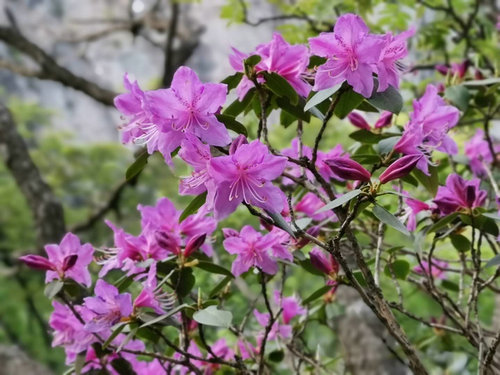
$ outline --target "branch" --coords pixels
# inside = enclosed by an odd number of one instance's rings
[[[25,54],[35,61],[39,66],[39,72],[36,77],[42,79],[55,81],[86,94],[102,104],[112,106],[116,93],[103,88],[92,82],[84,78],[77,76],[67,69],[59,65],[54,59],[38,46],[27,39],[13,28],[4,26],[0,26],[0,39],[7,44]]]
[[[35,220],[37,235],[37,242],[40,247],[47,243],[58,242],[66,232],[65,228],[63,208],[54,195],[51,189],[43,179],[37,167],[31,158],[27,147],[23,139],[17,130],[13,119],[9,111],[4,105],[0,103],[0,145],[1,155],[8,169],[15,179],[18,186],[25,197],[32,212]]]

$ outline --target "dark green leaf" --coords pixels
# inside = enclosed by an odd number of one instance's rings
[[[496,237],[499,235],[499,230],[495,220],[488,217],[482,215],[474,217],[474,220],[471,220],[471,217],[467,215],[460,215],[462,222],[466,224],[490,234]]]
[[[361,129],[349,134],[350,138],[355,140],[361,143],[368,144],[374,144],[378,143],[381,139],[381,136],[377,134],[371,132],[365,129]]]
[[[377,113],[380,111],[375,107],[366,101],[366,100],[362,102],[356,109],[360,111]]]
[[[405,280],[408,275],[410,271],[410,264],[405,260],[396,260],[390,264],[391,265],[387,264],[384,269],[384,274],[389,277],[392,277],[393,272],[395,278],[403,280]],[[392,273],[390,268],[388,267],[392,267]]]
[[[272,219],[274,223],[274,225],[282,229],[292,236],[292,238],[295,238],[295,234],[283,217],[281,213],[277,213],[269,211],[266,210],[266,212]]]
[[[253,67],[258,64],[261,60],[261,56],[259,55],[252,55],[244,60],[244,65],[248,67]]]
[[[470,98],[470,94],[468,90],[465,86],[461,85],[456,85],[458,86],[453,86],[446,88],[445,93],[445,98],[449,99],[451,102],[464,112],[467,110]]]
[[[137,375],[135,371],[133,370],[132,366],[128,361],[121,357],[114,359],[111,363],[111,365],[116,372],[120,375]]]
[[[310,121],[310,113],[304,111],[303,106],[303,100],[299,100],[298,104],[295,105],[291,104],[287,97],[278,97],[276,100],[276,104],[283,110],[294,116],[299,119],[308,122]]]
[[[211,273],[219,274],[231,277],[234,277],[231,272],[227,269],[219,265],[206,261],[200,261],[196,264],[196,268],[197,267]]]
[[[111,343],[123,330],[127,324],[125,323],[119,323],[114,329],[111,334],[106,340],[103,344],[101,348],[106,349]]]
[[[364,99],[363,96],[353,91],[350,87],[347,91],[343,91],[338,93],[338,95],[341,95],[340,98],[335,106],[334,112],[337,117],[341,119],[345,118],[350,112],[359,106]]]
[[[456,283],[449,280],[443,280],[442,279],[441,284],[444,288],[455,292],[459,292],[459,287]]]
[[[356,154],[351,156],[351,160],[352,159],[362,164],[374,164],[380,162],[381,159],[379,155],[375,154]]]
[[[149,156],[150,156],[147,150],[144,150],[135,160],[128,168],[125,175],[127,181],[129,181],[141,173],[148,161]]]
[[[183,221],[185,219],[190,215],[196,213],[199,208],[204,204],[206,200],[207,192],[204,192],[193,199],[186,208],[181,214],[179,218],[179,223]]]
[[[245,126],[236,120],[235,117],[223,114],[219,114],[215,116],[217,117],[217,119],[224,124],[226,128],[231,130],[239,134],[243,134],[244,136],[248,136],[247,130]]]
[[[417,179],[429,192],[432,196],[436,195],[439,183],[437,171],[436,167],[429,166],[429,170],[430,174],[429,176],[423,173],[423,172],[416,168],[413,169],[412,173]]]
[[[384,208],[380,206],[376,205],[372,211],[375,216],[382,222],[386,224],[407,236],[411,236],[410,232],[407,229],[400,220],[389,212]]]
[[[191,291],[194,286],[195,282],[195,278],[191,268],[182,268],[180,271],[178,270],[173,273],[171,279],[172,284],[175,288],[176,292],[179,296],[184,297],[188,295]]]
[[[471,249],[471,244],[469,240],[465,236],[458,234],[451,234],[450,237],[451,242],[453,245],[458,251],[465,252]]]
[[[374,92],[370,98],[366,100],[374,106],[379,109],[389,111],[393,113],[398,114],[401,110],[403,106],[403,100],[401,95],[398,90],[393,87],[394,86],[389,86],[385,91],[381,92]]]
[[[500,216],[496,213],[483,213],[482,216],[498,221],[500,221]]]
[[[275,350],[271,352],[268,357],[270,361],[275,362],[280,362],[284,359],[285,355],[283,350]]]
[[[220,310],[214,305],[212,305],[202,310],[196,311],[193,315],[193,319],[197,322],[204,325],[220,327],[226,328],[230,327],[232,320],[232,314],[230,311]]]
[[[463,82],[463,85],[468,86],[484,86],[496,84],[500,83],[500,78],[487,78],[489,79],[479,80],[475,80],[467,81]]]
[[[243,74],[242,72],[238,72],[234,74],[225,78],[221,83],[226,84],[228,87],[228,91],[230,91],[238,86],[243,76]]]
[[[227,276],[221,280],[209,293],[209,297],[211,298],[217,295],[234,277],[233,276],[229,277],[230,276]]]
[[[285,78],[276,73],[265,73],[265,83],[268,88],[276,95],[280,97],[287,97],[292,105],[298,104],[299,96],[295,90]]]
[[[171,310],[165,314],[159,316],[155,318],[147,320],[144,324],[143,324],[138,328],[143,328],[154,324],[162,322],[175,314],[189,306],[190,305],[184,304],[182,304]],[[143,319],[143,315],[141,315],[140,318]]]
[[[402,180],[402,181],[407,183],[415,187],[419,186],[418,185],[418,182],[414,177],[410,175],[407,175],[400,179]]]
[[[44,295],[49,299],[53,299],[62,289],[64,285],[64,282],[60,280],[53,280],[46,285],[44,291]]]
[[[452,222],[458,217],[458,213],[453,213],[449,215],[442,218],[432,225],[429,228],[427,232],[430,233],[435,232],[445,227]]]
[[[309,62],[308,68],[311,69],[324,64],[327,60],[326,58],[314,55],[310,57]]]
[[[291,114],[286,111],[282,110],[280,113],[280,124],[285,128],[286,128],[296,121],[297,121],[297,118]]]
[[[356,271],[352,273],[354,277],[361,286],[366,287],[367,285],[366,281],[361,271]]]
[[[315,212],[315,214],[316,214],[330,210],[331,210],[344,204],[348,202],[352,199],[356,197],[360,194],[361,194],[361,190],[357,189],[351,191],[346,193],[338,198],[328,203],[324,206]]]
[[[330,97],[336,92],[338,91],[342,84],[338,84],[333,87],[328,89],[322,90],[316,93],[309,99],[304,107],[304,111],[307,111],[312,108],[315,107]]]
[[[225,115],[236,117],[246,109],[252,101],[255,95],[255,88],[252,88],[245,96],[241,101],[237,99],[226,108],[222,113]]]
[[[305,305],[306,305],[314,301],[322,296],[328,292],[332,289],[332,286],[330,285],[325,285],[314,292],[308,297],[307,298],[303,300],[302,304]]]
[[[387,154],[391,151],[392,151],[397,142],[402,138],[398,136],[396,137],[391,137],[383,139],[377,143],[374,147],[375,150],[380,154]]]

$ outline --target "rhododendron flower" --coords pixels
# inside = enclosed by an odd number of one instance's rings
[[[456,174],[450,174],[446,181],[446,186],[439,186],[434,202],[439,210],[444,216],[462,209],[472,210],[483,205],[487,196],[487,192],[480,189],[480,180],[478,179],[466,180]]]
[[[38,269],[47,270],[45,281],[47,283],[53,280],[68,278],[80,283],[88,287],[91,285],[91,278],[88,267],[92,260],[94,250],[92,246],[87,243],[82,245],[78,237],[72,233],[68,233],[62,238],[60,245],[52,244],[46,245],[45,250],[49,259],[36,255],[28,255],[18,258],[32,268]]]
[[[134,309],[144,307],[152,308],[157,314],[164,314],[166,310],[170,309],[175,301],[175,297],[171,294],[164,292],[161,288],[157,288],[157,280],[156,263],[153,263],[150,267],[146,279],[143,283],[143,288],[140,293],[135,299],[133,303]]]
[[[399,76],[401,69],[399,65],[398,67],[397,61],[407,56],[408,53],[407,48],[407,39],[415,34],[415,29],[410,29],[395,36],[391,33],[384,34],[384,40],[385,44],[382,51],[378,62],[376,68],[378,79],[378,87],[377,91],[380,92],[385,91],[390,85],[396,88],[399,88]]]
[[[386,43],[382,38],[369,34],[368,28],[360,16],[352,14],[347,14],[338,18],[333,32],[322,33],[317,37],[309,39],[312,54],[328,58],[327,62],[319,67],[316,74],[314,90],[319,91],[332,87],[345,81],[352,87],[354,91],[366,97],[371,97],[374,85],[373,72],[380,59],[382,50]]]
[[[362,129],[369,130],[373,130],[363,116],[356,112],[352,112],[347,115],[350,122],[355,126]],[[388,111],[383,111],[378,119],[374,125],[374,128],[377,129],[384,127],[391,124],[393,114]]]
[[[428,85],[424,95],[419,99],[413,102],[414,111],[410,115],[410,121],[406,126],[402,137],[397,143],[393,149],[404,154],[420,154],[425,156],[417,162],[417,167],[428,175],[428,159],[431,153],[434,149],[451,154],[457,154],[457,146],[453,140],[447,135],[448,130],[456,125],[459,119],[459,112],[457,108],[447,104],[438,94],[437,88],[432,85]]]
[[[233,53],[229,58],[231,66],[237,71],[244,72],[244,68],[243,61],[251,55],[259,55],[262,60],[254,67],[257,73],[262,72],[277,73],[287,80],[300,96],[307,97],[311,88],[309,84],[305,81],[303,76],[307,68],[309,61],[309,54],[306,46],[300,45],[291,45],[285,41],[279,33],[274,33],[272,40],[268,43],[257,46],[255,52],[250,54],[243,53],[234,48]],[[248,77],[244,75],[237,88],[237,92],[240,102],[254,85],[254,84]],[[266,78],[259,76],[258,79],[259,83],[264,83]]]
[[[232,268],[233,275],[238,276],[247,271],[253,266],[258,267],[264,272],[268,274],[274,274],[278,271],[278,266],[275,260],[270,255],[273,246],[279,243],[279,239],[274,233],[270,233],[263,235],[250,226],[246,225],[241,230],[238,236],[228,236],[223,242],[224,248],[231,254],[236,254],[237,258],[233,261]]]
[[[370,181],[371,177],[371,173],[362,166],[362,165],[348,157],[336,157],[324,161],[331,169],[334,173],[344,179],[351,180],[356,180],[366,182]]]
[[[471,169],[475,176],[480,177],[486,175],[486,171],[485,167],[483,163],[487,164],[491,164],[493,161],[493,157],[490,150],[488,143],[485,139],[484,135],[484,131],[481,129],[477,129],[475,135],[467,142],[465,142],[465,153],[469,160],[469,165]],[[500,153],[500,144],[496,144],[498,145],[494,145],[494,149],[495,153]]]
[[[283,157],[278,157],[269,153],[267,146],[263,145],[258,139],[248,144],[241,144],[232,155],[217,157],[210,160],[209,172],[216,184],[210,189],[215,189],[214,198],[214,213],[217,220],[223,219],[233,212],[242,201],[273,212],[280,212],[284,206],[284,194],[280,189],[272,185],[271,181],[280,176],[285,167],[287,159]]]
[[[198,138],[186,133],[186,139],[182,142],[180,150],[178,154],[182,159],[194,169],[190,177],[182,178],[179,188],[179,193],[182,195],[198,195],[207,190],[206,185],[210,179],[210,175],[208,173],[208,164],[212,157],[210,151],[210,147],[202,143]]]
[[[128,293],[120,294],[117,288],[101,279],[98,279],[94,291],[96,297],[88,297],[84,298],[84,306],[96,315],[89,321],[85,324],[85,329],[90,332],[98,332],[110,328],[117,323],[123,318],[128,318],[133,311],[131,295]]]
[[[292,334],[292,326],[287,324],[282,324],[281,325],[279,321],[275,321],[271,328],[267,337],[267,339],[271,341],[279,338],[284,339],[290,338]],[[263,327],[268,327],[270,317],[269,313],[261,313],[255,308],[253,312],[258,323]],[[264,336],[264,332],[260,332],[257,338],[257,341],[260,348],[260,343]]]
[[[96,339],[92,334],[84,329],[84,324],[78,320],[69,307],[53,300],[52,304],[54,308],[49,320],[49,325],[53,330],[53,336],[52,347],[59,346],[63,346],[66,354],[66,364],[70,364],[74,362],[78,354],[86,350]],[[89,314],[90,312],[83,307],[78,305],[73,307],[83,319],[90,319]]]
[[[275,303],[283,309],[282,316],[283,322],[288,325],[292,319],[298,315],[304,315],[307,311],[307,309],[301,306],[300,301],[297,297],[292,296],[290,297],[286,297],[282,298],[279,290],[274,290],[274,299]]]
[[[403,216],[407,216],[408,220],[406,226],[409,231],[414,231],[416,228],[416,218],[418,214],[423,211],[429,210],[432,208],[424,202],[409,197],[404,200],[407,206],[408,206]]]
[[[431,261],[430,267],[428,261],[423,261],[418,265],[413,268],[414,272],[421,274],[429,274],[429,270],[433,278],[442,279],[446,279],[445,271],[448,266],[447,262],[435,259]]]
[[[446,65],[440,64],[436,65],[435,68],[438,72],[446,76],[446,75],[450,74],[451,76],[455,76],[461,79],[464,77],[470,64],[470,60],[465,60],[461,63],[452,63],[450,68]]]
[[[211,145],[222,146],[229,144],[231,140],[225,125],[218,121],[215,115],[225,103],[227,91],[226,84],[210,83],[203,84],[194,71],[187,67],[183,66],[178,68],[173,77],[171,87],[167,89],[151,92],[151,108],[153,112],[163,123],[166,127],[170,127],[174,132],[191,133],[198,137],[204,142]],[[176,147],[181,144],[182,139],[178,139]]]
[[[310,260],[312,265],[317,269],[325,274],[330,277],[336,278],[336,276],[339,271],[340,267],[338,263],[331,254],[325,254],[322,250],[315,246],[309,253]]]
[[[324,220],[330,217],[334,217],[336,220],[335,214],[330,210],[316,214],[314,213],[326,205],[325,203],[319,199],[317,195],[311,192],[307,192],[302,198],[295,206],[294,209],[295,212],[300,212],[304,213],[308,217],[312,218],[313,220],[320,221]]]
[[[387,167],[384,171],[379,178],[381,184],[384,184],[395,179],[401,178],[405,176],[410,173],[417,164],[419,160],[424,156],[420,154],[415,154],[413,155],[407,155],[400,158]]]

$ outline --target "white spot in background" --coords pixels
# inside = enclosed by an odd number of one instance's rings
[[[132,11],[135,13],[139,13],[143,11],[145,7],[145,5],[143,1],[141,0],[134,0],[131,7],[132,7]]]

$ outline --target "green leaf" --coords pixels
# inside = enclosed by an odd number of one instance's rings
[[[291,238],[295,238],[295,234],[283,217],[281,213],[277,213],[269,211],[266,210],[266,212],[272,219],[274,223],[274,225],[285,231],[293,237]]]
[[[500,78],[487,78],[489,79],[479,80],[475,80],[467,81],[463,82],[463,85],[468,86],[484,86],[496,84],[500,83]]]
[[[303,300],[302,304],[305,305],[306,305],[314,301],[322,296],[332,289],[332,286],[330,285],[325,285],[314,292],[308,297],[307,298]]]
[[[375,216],[382,222],[393,228],[398,231],[407,236],[411,236],[410,232],[407,229],[400,220],[389,212],[384,208],[376,204],[372,211]]]
[[[351,156],[351,160],[352,159],[362,164],[374,164],[380,162],[381,160],[380,156],[376,154],[355,154]]]
[[[482,216],[492,219],[496,221],[500,221],[500,216],[496,213],[483,213]]]
[[[452,222],[457,218],[459,214],[457,213],[453,213],[449,215],[442,218],[432,225],[431,225],[427,231],[429,233],[435,232],[445,227]]]
[[[294,116],[299,119],[308,122],[310,121],[310,112],[305,112],[303,108],[303,104],[304,104],[302,99],[295,105],[291,104],[287,97],[278,97],[276,100],[276,104],[283,110]]]
[[[429,192],[432,196],[436,195],[439,183],[437,171],[436,167],[429,166],[430,177],[415,167],[412,172],[412,173],[417,179]]]
[[[234,277],[233,276],[229,277],[230,276],[227,276],[221,280],[209,293],[209,297],[211,298],[217,295]]]
[[[488,261],[484,267],[485,268],[487,268],[495,266],[499,266],[500,264],[500,254],[498,254],[496,255]]]
[[[441,284],[444,288],[455,292],[459,292],[459,287],[456,283],[449,280],[443,280],[442,279]]]
[[[389,111],[393,113],[398,114],[401,110],[403,106],[403,100],[401,95],[398,90],[393,87],[394,86],[389,86],[385,91],[381,92],[374,92],[371,97],[367,99],[368,102],[377,108],[383,110]]]
[[[132,366],[128,361],[121,357],[113,360],[112,359],[111,365],[116,372],[120,375],[137,375],[135,371],[133,370]]]
[[[53,280],[46,285],[44,291],[44,295],[49,299],[53,299],[62,289],[64,285],[64,282],[60,280]]]
[[[280,123],[285,129],[298,119],[293,115],[284,110],[283,109],[280,113]]]
[[[341,119],[345,118],[350,112],[359,106],[364,99],[363,96],[353,91],[350,87],[347,91],[343,91],[338,93],[338,95],[341,95],[340,98],[335,106],[334,112],[337,117]]]
[[[298,105],[299,96],[295,90],[285,78],[276,73],[264,73],[265,81],[265,85],[275,94],[280,97],[287,97],[292,105]]]
[[[228,328],[230,327],[233,317],[231,311],[220,310],[214,305],[212,305],[202,310],[196,311],[193,315],[193,319],[197,322],[204,325],[219,327]]]
[[[453,86],[446,88],[444,96],[454,104],[461,110],[464,112],[467,110],[469,103],[470,98],[470,94],[468,90],[465,86],[461,85],[456,85],[458,86]]]
[[[140,326],[139,328],[143,328],[154,324],[159,323],[165,320],[184,309],[185,308],[189,307],[190,306],[186,304],[182,304],[171,310],[167,313],[159,316],[153,319],[149,320]],[[143,315],[139,316],[142,320]]]
[[[305,218],[297,219],[295,222],[296,226],[303,230],[312,222],[312,218],[307,217]]]
[[[298,258],[296,253],[298,253],[303,254],[299,252],[294,252],[295,257],[296,255],[295,262],[299,265],[306,271],[314,275],[318,276],[322,276],[325,274],[312,265],[310,258],[306,258],[300,259]]]
[[[189,204],[186,208],[181,214],[179,218],[179,223],[180,223],[190,215],[196,213],[199,208],[204,204],[206,200],[207,192],[204,192],[194,198]]]
[[[391,151],[392,151],[397,142],[401,139],[400,135],[395,137],[391,137],[383,139],[374,146],[374,149],[380,154],[387,154]]]
[[[285,355],[283,350],[273,350],[268,356],[269,360],[273,362],[280,362],[284,359]]]
[[[217,117],[217,119],[224,124],[226,128],[231,130],[239,134],[242,134],[247,137],[248,133],[246,127],[241,123],[236,120],[235,117],[223,114],[219,114],[215,116]]]
[[[346,193],[338,198],[328,203],[313,214],[316,214],[331,210],[344,204],[348,202],[352,199],[356,197],[360,194],[361,194],[361,190],[357,189],[351,191]]]
[[[379,111],[379,110],[365,100],[365,101],[362,102],[356,109],[360,111],[378,113]]]
[[[125,177],[127,181],[129,181],[141,173],[148,161],[149,156],[150,156],[146,149],[135,159],[135,160],[128,168],[126,171]]]
[[[112,332],[111,334],[106,340],[103,344],[101,348],[106,349],[116,337],[120,334],[127,324],[125,323],[119,323]]]
[[[238,72],[225,78],[221,83],[226,84],[228,87],[228,91],[230,91],[238,86],[243,76],[243,74],[242,72]]]
[[[452,234],[451,233],[450,238],[452,244],[458,251],[465,252],[471,249],[471,242],[465,236],[458,234]]]
[[[333,87],[328,89],[322,90],[316,93],[309,99],[304,107],[304,111],[307,111],[321,103],[330,97],[336,92],[338,91],[342,84],[338,84]]]
[[[85,358],[85,352],[78,354],[74,363],[74,371],[75,375],[81,375],[81,372],[84,366],[86,361]]]
[[[410,264],[405,260],[396,260],[389,265],[387,263],[384,269],[384,274],[388,277],[392,277],[391,269],[388,267],[392,267],[392,270],[394,274],[394,277],[401,280],[405,280],[407,277],[410,271]]]
[[[366,281],[361,271],[356,271],[352,273],[354,277],[361,286],[366,287],[367,285]]]
[[[252,55],[245,59],[244,62],[245,67],[249,67],[253,68],[256,65],[261,61],[261,56],[259,55]]]
[[[365,129],[361,129],[349,134],[349,138],[353,139],[361,143],[366,144],[375,144],[379,142],[381,138],[381,136],[377,134],[371,132]]]
[[[241,101],[237,99],[226,108],[222,113],[225,115],[236,117],[237,116],[241,113],[249,106],[253,99],[255,95],[255,88],[252,88],[245,96]]]
[[[195,266],[206,271],[210,273],[219,274],[231,277],[232,278],[234,277],[232,273],[227,269],[219,265],[206,261],[199,261],[197,265]]]
[[[191,268],[184,268],[175,271],[172,275],[171,280],[172,284],[175,288],[176,293],[181,297],[185,297],[190,293],[193,288],[196,281]]]

